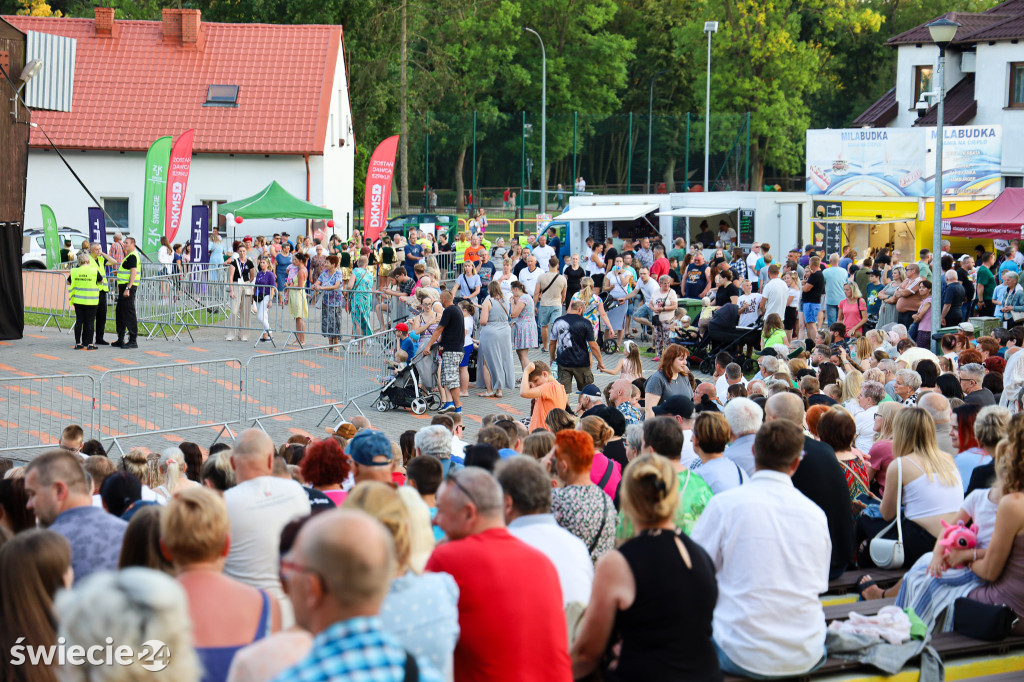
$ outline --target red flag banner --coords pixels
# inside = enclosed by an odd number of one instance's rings
[[[173,244],[183,219],[185,197],[191,162],[193,141],[195,130],[191,129],[182,134],[175,142],[171,150],[166,187],[166,216],[165,235],[169,242]]]
[[[395,135],[384,140],[377,146],[371,158],[366,177],[363,226],[365,238],[376,239],[385,226],[389,215],[391,185],[399,136]]]

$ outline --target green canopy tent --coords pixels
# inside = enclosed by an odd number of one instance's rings
[[[217,210],[220,215],[232,214],[247,219],[302,219],[329,220],[333,218],[333,212],[329,209],[317,206],[294,196],[275,181],[273,181],[261,191],[250,197],[219,205]]]

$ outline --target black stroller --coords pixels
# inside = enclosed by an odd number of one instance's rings
[[[752,327],[738,327],[738,307],[730,302],[715,311],[707,330],[691,347],[688,363],[699,368],[702,373],[712,374],[714,370],[714,356],[720,352],[728,352],[735,356],[746,346],[759,347],[763,319],[758,319]],[[757,370],[757,361],[748,357],[743,360],[741,366],[744,374]]]
[[[420,389],[419,375],[411,361],[391,378],[385,382],[376,401],[372,405],[380,412],[402,408],[409,409],[416,415],[423,415],[428,409],[437,410],[443,405],[440,396],[433,392],[424,394]],[[413,360],[418,359],[418,354]]]

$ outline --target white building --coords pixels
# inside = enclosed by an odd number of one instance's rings
[[[341,26],[232,24],[202,22],[199,10],[164,9],[162,21],[115,21],[113,9],[97,7],[94,19],[6,16],[5,20],[27,34],[26,61],[41,58],[44,67],[24,90],[35,127],[30,137],[25,228],[41,227],[40,203],[51,206],[60,225],[85,227],[90,199],[49,143],[47,134],[113,219],[136,237],[141,237],[146,152],[154,139],[195,129],[192,164],[184,206],[221,203],[250,196],[275,180],[295,196],[334,211],[335,229],[344,236],[351,229],[353,209],[354,136]],[[245,221],[238,234],[305,233],[306,221]],[[187,230],[175,240],[187,241]]]
[[[1016,147],[1024,137],[1024,43],[1024,0],[1008,0],[982,13],[950,12],[943,16],[961,24],[953,42],[946,50],[944,82],[946,92],[944,118],[945,125],[1000,125],[1005,143],[1001,159],[1003,186],[1024,187],[1024,156],[1016,152]],[[887,44],[898,50],[895,86],[854,121],[854,126],[904,128],[936,125],[937,107],[931,106],[922,116],[916,107],[922,94],[935,90],[934,76],[937,70],[938,48],[932,43],[926,23],[888,39]]]

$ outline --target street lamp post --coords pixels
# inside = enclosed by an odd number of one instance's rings
[[[704,171],[705,191],[711,191],[709,172],[710,121],[710,109],[711,59],[711,51],[712,35],[717,32],[719,24],[717,21],[705,21],[704,30],[708,38],[707,61],[707,70],[705,132]]]
[[[541,190],[539,207],[541,214],[546,214],[546,53],[544,42],[539,33],[532,29],[524,26],[523,30],[535,35],[539,40],[542,52],[542,109],[541,116],[542,120],[541,141],[540,192]]]
[[[941,328],[942,288],[941,253],[942,200],[944,97],[944,73],[945,49],[952,41],[960,24],[945,18],[941,18],[927,25],[932,39],[939,49],[937,68],[938,94],[935,157],[935,183],[933,213],[932,278],[931,325],[932,335]]]
[[[652,139],[653,121],[653,91],[655,82],[657,77],[667,72],[667,69],[658,72],[651,78],[650,88],[648,138],[648,151],[647,170],[645,194],[650,194],[651,172]]]

